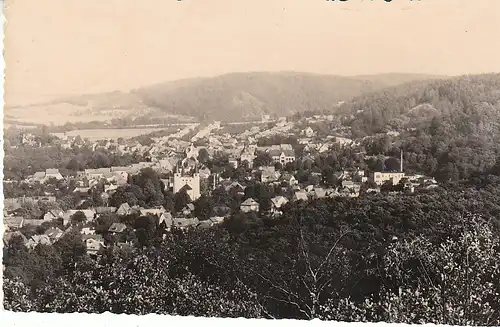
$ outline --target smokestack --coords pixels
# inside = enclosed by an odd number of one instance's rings
[[[403,152],[401,149],[400,160],[400,171],[402,174],[403,170]]]

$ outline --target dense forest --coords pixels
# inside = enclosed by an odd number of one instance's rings
[[[183,231],[174,229],[166,234],[157,220],[129,220],[128,224],[135,227],[138,241],[132,246],[124,247],[109,241],[100,261],[94,261],[87,257],[77,226],[52,246],[39,245],[30,252],[14,237],[4,250],[5,278],[4,285],[5,305],[8,310],[33,310],[47,312],[105,312],[139,314],[154,313],[227,317],[250,317],[310,319],[314,318],[356,321],[385,321],[389,322],[494,325],[500,323],[499,293],[500,261],[500,236],[498,176],[490,175],[439,190],[410,195],[376,195],[359,198],[322,199],[287,204],[283,216],[277,219],[259,218],[253,214],[234,215],[218,227]]]
[[[422,172],[436,177],[441,180],[450,180],[466,179],[475,174],[486,171],[494,166],[500,151],[500,74],[483,74],[485,75],[464,76],[450,79],[410,83],[356,98],[351,102],[344,103],[339,109],[339,114],[343,115],[342,124],[351,128],[352,137],[356,139],[363,138],[365,143],[377,143],[376,149],[372,149],[371,154],[395,155],[400,149],[405,152],[405,167],[412,171]],[[389,136],[386,132],[399,132],[397,136]]]

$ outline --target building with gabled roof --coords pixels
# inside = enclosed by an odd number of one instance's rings
[[[127,227],[125,224],[121,223],[117,223],[115,222],[109,227],[108,232],[115,234],[117,233],[121,233],[125,231]]]
[[[123,202],[117,210],[116,213],[119,215],[128,215],[130,213],[131,209],[130,205],[129,204],[125,202],[124,204]]]
[[[44,235],[48,236],[53,243],[63,236],[63,232],[60,228],[54,227],[52,227],[45,231]]]
[[[252,198],[247,198],[242,204],[241,202],[240,209],[241,211],[246,213],[249,212],[258,212],[259,210],[259,203]]]
[[[46,235],[34,235],[26,242],[25,246],[31,249],[34,248],[39,244],[46,245],[51,245],[51,241],[49,237]]]
[[[293,201],[308,201],[308,197],[306,192],[304,191],[298,191],[294,193],[293,197]]]
[[[98,234],[86,234],[82,235],[82,241],[85,243],[87,254],[93,256],[97,255],[101,249],[105,247],[104,239],[102,235]]]
[[[8,246],[11,240],[17,237],[20,237],[23,243],[24,244],[25,244],[29,241],[28,240],[25,235],[18,231],[10,232],[5,231],[3,237],[3,241],[5,246]]]
[[[44,214],[43,219],[46,221],[51,221],[56,219],[63,218],[63,216],[64,212],[62,210],[58,209],[52,209],[54,210],[50,210]]]

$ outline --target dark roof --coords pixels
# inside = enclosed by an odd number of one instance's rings
[[[114,223],[110,226],[109,231],[110,232],[122,232],[126,229],[126,225],[122,223]]]
[[[274,149],[269,151],[270,156],[281,156],[282,152],[285,156],[290,157],[294,157],[295,155],[294,151],[293,150],[283,149]]]
[[[187,184],[186,184],[178,191],[187,190],[185,191],[192,190],[192,188]]]

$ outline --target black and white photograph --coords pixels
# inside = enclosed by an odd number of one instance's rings
[[[3,148],[2,312],[13,315],[26,313],[61,314],[77,313],[171,317],[240,318],[281,321],[422,324],[465,326],[500,326],[500,0],[356,0],[342,1],[310,0],[43,0],[3,0],[4,69]]]

